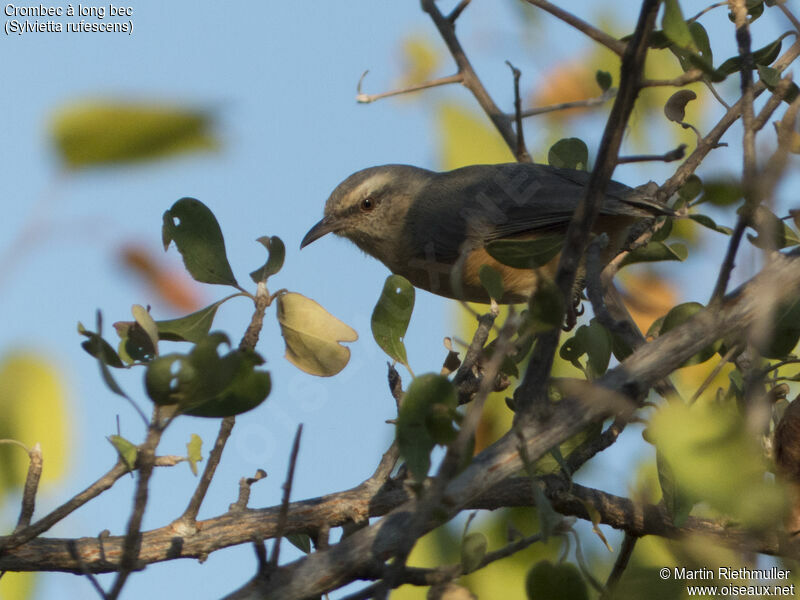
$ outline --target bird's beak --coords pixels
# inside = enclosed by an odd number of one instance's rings
[[[312,227],[306,234],[303,239],[300,246],[301,249],[323,236],[336,230],[337,226],[333,218],[326,216]]]

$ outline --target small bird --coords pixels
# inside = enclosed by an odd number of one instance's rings
[[[416,287],[447,297],[482,303],[491,301],[479,278],[479,268],[488,264],[500,273],[505,291],[499,303],[525,302],[535,290],[542,273],[552,277],[557,269],[558,255],[539,269],[518,269],[500,263],[487,252],[486,245],[495,240],[528,240],[548,236],[564,236],[573,213],[584,194],[590,176],[589,172],[528,163],[469,166],[446,172],[436,172],[412,166],[395,164],[368,168],[352,174],[336,187],[325,204],[324,217],[308,231],[301,243],[302,248],[330,232],[350,240],[366,253],[381,261],[394,273],[404,276]],[[645,192],[611,180],[607,188],[594,229],[595,233],[606,232],[609,237],[604,258],[607,262],[621,251],[628,238],[630,226],[641,219],[676,214],[669,207],[647,196]],[[459,270],[454,281],[454,266]]]

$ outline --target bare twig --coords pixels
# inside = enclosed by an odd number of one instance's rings
[[[111,600],[117,599],[131,572],[137,568],[138,559],[141,543],[141,525],[147,504],[149,492],[149,482],[155,463],[155,452],[163,432],[160,410],[156,407],[145,441],[138,449],[137,457],[138,475],[133,507],[125,536],[117,576],[107,598]]]
[[[580,108],[587,108],[597,106],[604,104],[609,100],[615,97],[616,93],[616,88],[611,88],[598,97],[581,100],[564,102],[545,106],[522,110],[519,115],[523,118],[559,111]]]
[[[524,132],[522,122],[520,90],[519,84],[521,75],[521,71],[513,66],[507,59],[506,63],[512,71],[514,82],[514,97],[516,132],[517,142],[515,152],[515,156],[518,162],[533,162],[526,148],[524,140]]]
[[[516,148],[516,136],[511,126],[511,121],[497,106],[476,74],[462,47],[455,34],[454,23],[441,13],[433,0],[421,0],[422,9],[429,14],[456,63],[460,75],[463,79],[461,83],[471,92],[503,138],[511,152],[514,153]]]
[[[248,504],[252,485],[257,482],[267,477],[267,473],[262,469],[258,469],[253,477],[241,477],[239,484],[239,494],[236,502],[230,505],[229,510],[233,512],[246,509]]]
[[[701,69],[691,69],[674,78],[670,79],[662,79],[658,80],[650,79],[646,79],[641,82],[641,87],[682,87],[690,83],[701,81],[704,79],[705,75]]]
[[[702,383],[697,389],[689,400],[689,404],[693,404],[698,399],[720,372],[736,353],[741,351],[740,347],[736,345],[732,345],[728,351],[718,362]]]
[[[183,514],[176,521],[176,525],[181,529],[185,528],[194,529],[194,525],[201,506],[222,456],[227,441],[235,424],[235,417],[231,416],[223,419],[213,448],[210,452],[204,469],[197,486]]]
[[[624,537],[623,542],[616,560],[600,596],[600,600],[607,600],[613,597],[615,589],[624,572],[627,567],[638,539],[639,538],[627,532]]]
[[[286,480],[283,486],[284,493],[278,519],[278,528],[269,565],[271,569],[277,568],[281,541],[288,517],[288,509],[298,455],[303,426],[301,423],[298,427],[294,440],[290,456],[288,471]]]
[[[390,91],[376,94],[364,94],[361,88],[364,78],[369,71],[365,71],[358,82],[356,100],[357,102],[367,104],[389,97],[410,93],[422,90],[454,83],[463,83],[463,76],[459,73],[452,75]]]
[[[85,575],[95,590],[102,599],[106,600],[108,597],[96,577],[89,569],[86,563],[80,555],[77,548],[77,545],[74,540],[69,540],[67,543],[67,550],[72,558],[80,565],[84,577]]]
[[[470,4],[471,0],[461,0],[459,3],[451,12],[446,18],[452,23],[456,23],[455,22],[466,7]]]
[[[714,3],[705,8],[691,18],[687,19],[687,24],[695,21],[705,14],[716,8],[728,5],[728,0],[724,0],[719,2]]]
[[[622,56],[626,49],[626,44],[619,40],[596,28],[572,14],[552,4],[546,0],[525,0],[525,1],[546,11],[573,27],[577,29],[595,41],[607,47],[617,55]]]
[[[636,155],[624,157],[619,157],[617,160],[617,164],[622,164],[638,162],[656,161],[669,162],[682,159],[684,157],[687,144],[681,144],[676,148],[663,154],[657,155]]]

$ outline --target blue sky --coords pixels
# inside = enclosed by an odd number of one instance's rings
[[[139,417],[101,384],[94,361],[80,350],[75,322],[93,323],[95,309],[103,309],[107,323],[128,318],[131,305],[152,303],[145,288],[121,269],[113,253],[123,240],[159,249],[161,215],[178,197],[194,196],[213,208],[225,235],[230,261],[241,282],[263,259],[263,248],[254,240],[261,235],[279,235],[288,246],[285,268],[272,284],[309,295],[359,332],[351,363],[339,377],[318,379],[297,371],[283,359],[283,346],[273,313],[268,315],[259,349],[272,372],[273,392],[261,407],[240,419],[200,518],[220,514],[236,497],[238,479],[264,467],[270,476],[253,488],[251,507],[278,504],[292,436],[299,421],[305,428],[292,498],[299,499],[345,489],[367,478],[394,433],[383,421],[394,416],[394,405],[386,386],[385,358],[370,337],[369,317],[386,275],[385,268],[343,241],[327,237],[300,253],[299,240],[321,214],[324,201],[337,183],[353,171],[376,164],[407,163],[436,169],[436,130],[422,101],[358,105],[354,99],[359,75],[370,68],[364,91],[377,92],[390,88],[399,76],[401,40],[418,32],[436,40],[432,24],[416,2],[354,0],[347,2],[130,2],[134,34],[31,33],[3,38],[2,155],[0,249],[12,267],[2,272],[0,350],[22,346],[49,356],[69,381],[74,443],[68,480],[41,498],[39,515],[93,481],[115,461],[105,437],[115,431],[118,414],[125,437],[142,439]],[[62,174],[47,141],[47,119],[64,102],[96,97],[170,101],[215,110],[223,146],[220,152],[190,155],[149,165]],[[573,35],[549,18],[543,34],[553,41],[552,56],[531,56],[506,33],[521,26],[516,3],[473,3],[459,22],[459,33],[497,100],[511,108],[506,57],[533,79],[559,59],[575,52]],[[216,597],[231,591],[254,573],[255,560],[249,545],[214,553],[203,566],[188,560],[153,566],[131,578],[124,597]],[[454,333],[451,302],[420,292],[406,343],[415,373],[434,369],[443,356],[441,338]],[[104,527],[119,535],[127,520],[133,481],[125,477],[112,490],[49,532],[60,536],[96,535]],[[181,513],[195,485],[188,468],[157,471],[144,528],[163,526]],[[180,454],[190,433],[200,433],[208,450],[218,429],[214,421],[187,418],[170,429],[160,451]],[[93,594],[85,578],[46,574],[39,597],[84,598]],[[247,325],[249,305],[241,299],[222,308],[216,325],[236,339]],[[34,222],[42,230],[31,246],[11,246],[19,231]],[[433,99],[447,93],[474,107],[464,89],[427,91]],[[138,374],[120,379],[146,405]],[[590,18],[589,2],[577,2],[573,10]],[[207,286],[209,303],[227,292]],[[630,29],[636,15],[621,14]],[[452,72],[448,61],[441,74]]]

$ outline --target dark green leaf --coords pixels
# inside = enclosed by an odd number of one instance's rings
[[[200,282],[213,284],[238,285],[227,259],[224,240],[219,224],[210,209],[198,200],[191,198],[181,198],[163,215],[162,239],[166,250],[173,240],[183,258],[186,268],[194,279]]]
[[[371,327],[374,338],[380,347],[393,359],[408,367],[407,353],[403,340],[409,324],[415,301],[415,291],[413,286],[403,277],[399,275],[390,275],[385,281],[381,295],[373,311],[371,319]]]
[[[285,536],[288,541],[297,548],[306,554],[309,554],[311,551],[311,538],[306,534],[296,533]]]
[[[761,65],[757,65],[757,69],[761,80],[770,91],[774,92],[781,80],[781,72],[774,68]],[[782,97],[783,101],[790,104],[795,100],[800,92],[800,88],[795,82],[790,82],[787,90]]]
[[[786,302],[782,304],[775,310],[774,323],[771,328],[772,332],[768,339],[762,341],[758,349],[765,358],[783,359],[796,347],[800,336],[800,300],[792,302]]]
[[[230,385],[220,395],[192,408],[187,409],[182,412],[186,415],[211,418],[220,418],[242,414],[260,405],[268,396],[271,390],[271,381],[269,372],[259,370],[243,365]]]
[[[682,492],[671,468],[660,452],[656,449],[656,459],[658,478],[662,493],[665,506],[669,514],[672,518],[673,526],[680,527],[685,523],[695,503]]]
[[[667,38],[679,47],[695,51],[697,50],[692,34],[683,16],[678,0],[665,0],[664,5],[664,10],[662,18],[662,28]]]
[[[685,108],[688,103],[697,98],[696,93],[691,90],[684,89],[676,92],[669,98],[664,107],[665,116],[671,121],[682,123],[685,117]]]
[[[264,282],[271,276],[279,272],[283,265],[285,257],[285,247],[281,239],[276,236],[268,237],[264,236],[257,239],[268,251],[268,260],[263,266],[250,273],[250,277],[255,283]]]
[[[197,463],[203,461],[202,452],[202,440],[199,435],[192,433],[190,439],[190,440],[187,444],[187,460],[192,472],[196,477],[198,474]]]
[[[766,66],[772,63],[779,55],[781,48],[783,39],[788,34],[784,34],[771,43],[757,50],[752,53],[753,63],[756,66]],[[742,67],[742,56],[736,55],[723,62],[717,69],[726,74],[731,74],[740,71]]]
[[[656,242],[662,242],[669,238],[672,231],[673,225],[673,219],[670,218],[665,220],[662,226],[654,232],[652,236],[651,241]]]
[[[596,80],[598,84],[602,91],[607,91],[611,88],[613,81],[611,74],[606,71],[598,70],[596,73]]]
[[[186,341],[196,343],[208,335],[218,308],[226,301],[239,295],[234,294],[186,316],[170,320],[156,321],[160,339],[171,341]]]
[[[708,35],[704,27],[698,21],[694,21],[688,25],[695,44],[702,58],[706,60],[709,64],[713,64],[713,55]]]
[[[561,326],[564,314],[564,298],[555,283],[547,277],[539,277],[537,284],[537,289],[530,298],[526,324],[530,331],[534,333],[550,330]]]
[[[159,338],[158,333],[158,329],[155,322],[147,309],[142,306],[137,304],[132,306],[132,315],[144,334],[147,338],[148,344],[152,349],[152,354],[156,356],[158,352],[157,347]]]
[[[685,245],[680,243],[676,243],[668,245],[663,242],[650,242],[645,246],[634,250],[624,257],[620,265],[621,267],[632,264],[643,262],[672,261],[684,261],[688,255],[688,251]]]
[[[119,435],[112,435],[107,437],[108,440],[116,450],[119,456],[123,461],[128,469],[129,470],[134,470],[138,453],[138,448],[131,442]]]
[[[106,365],[117,368],[123,368],[125,365],[111,345],[96,333],[86,330],[84,326],[79,321],[78,326],[78,332],[83,335],[89,338],[89,339],[81,343],[81,347],[92,356],[105,363]]]
[[[485,556],[488,546],[488,542],[485,536],[480,533],[470,533],[464,537],[461,547],[461,562],[462,572],[466,574],[476,570]]]
[[[728,227],[717,225],[714,220],[706,215],[697,213],[688,215],[690,219],[707,228],[726,235],[730,235],[732,233],[732,229]]]
[[[605,373],[610,360],[613,342],[611,335],[606,328],[602,325],[596,319],[592,319],[588,327],[582,326],[585,330],[586,340],[585,346],[587,350],[588,361],[588,365],[591,375],[596,378]]]
[[[78,329],[81,334],[89,337],[89,340],[82,345],[89,353],[97,359],[103,381],[112,392],[129,400],[130,398],[117,383],[109,371],[107,360],[114,362],[114,356],[118,357],[115,353],[109,356],[105,348],[104,341],[102,337],[102,314],[98,309],[96,317],[96,323],[97,333],[89,332],[79,323]],[[88,347],[84,345],[88,343]]]
[[[548,164],[553,167],[586,170],[588,165],[588,149],[585,143],[578,138],[566,138],[558,141],[551,147],[548,153]]]
[[[495,240],[485,246],[487,253],[501,263],[518,269],[537,268],[547,264],[559,254],[563,246],[563,236],[541,236],[531,240]]]
[[[703,190],[703,185],[701,179],[696,175],[692,173],[687,179],[683,185],[678,190],[678,195],[683,201],[688,202],[696,198]]]
[[[703,305],[695,302],[688,302],[674,306],[664,318],[659,335],[663,335],[688,321],[696,314],[704,309]],[[721,345],[721,341],[717,341],[704,348],[684,362],[681,367],[699,364],[706,361],[714,355]]]
[[[526,591],[528,600],[588,600],[588,593],[586,585],[582,578],[579,570],[575,565],[568,563],[560,563],[556,565],[547,560],[542,560],[533,566],[529,571],[526,577]]]
[[[450,381],[446,377],[436,374],[425,374],[413,379],[404,397],[398,413],[396,432],[399,449],[415,481],[421,481],[426,477],[430,464],[430,453],[436,444],[430,428],[431,422],[430,416],[439,405],[454,415],[457,404],[455,389]]]
[[[706,181],[703,186],[704,190],[703,196],[696,204],[708,202],[716,206],[727,206],[736,202],[743,198],[743,191],[741,186],[735,178],[731,178],[727,180]]]
[[[503,279],[500,273],[495,269],[488,265],[485,264],[480,266],[478,274],[481,283],[488,293],[490,297],[499,302],[504,293]]]

